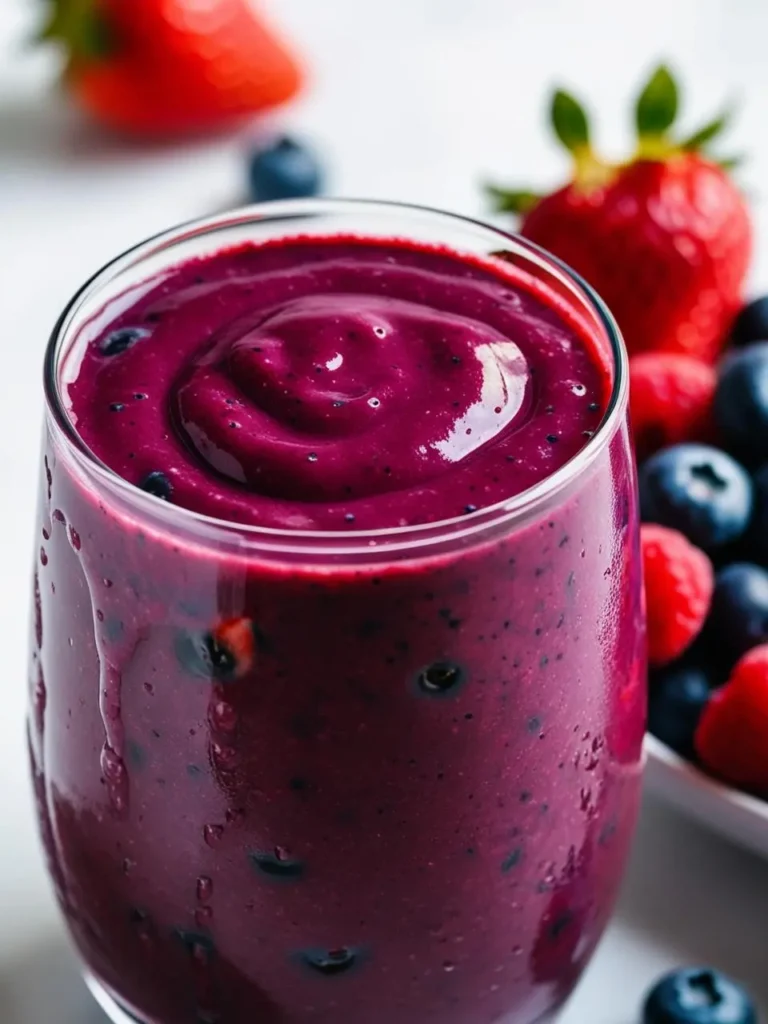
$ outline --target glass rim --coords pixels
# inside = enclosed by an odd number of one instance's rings
[[[385,200],[349,198],[291,199],[253,204],[176,224],[136,243],[101,266],[72,296],[55,323],[44,356],[44,392],[47,411],[83,470],[91,474],[151,520],[161,519],[169,529],[187,527],[194,532],[250,542],[285,554],[327,553],[330,546],[336,556],[370,554],[374,548],[405,557],[417,557],[418,549],[449,540],[469,542],[494,528],[527,519],[587,470],[610,441],[619,426],[628,401],[628,355],[618,324],[603,300],[585,280],[560,259],[524,237],[474,218],[419,204]],[[490,239],[510,248],[538,267],[558,276],[597,318],[609,341],[614,373],[610,397],[603,416],[592,437],[561,467],[529,488],[475,512],[423,524],[360,530],[301,530],[263,526],[220,519],[184,507],[163,502],[130,483],[101,461],[83,440],[66,407],[59,372],[61,351],[82,306],[121,278],[124,273],[181,242],[254,223],[301,221],[324,215],[349,215],[355,212],[415,215],[487,232]]]

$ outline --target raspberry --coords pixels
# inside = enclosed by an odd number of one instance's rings
[[[705,767],[725,781],[754,792],[768,795],[768,643],[753,649],[743,656],[735,666],[727,683],[714,694],[705,708],[695,735],[695,745],[698,756]]]
[[[662,447],[686,441],[708,441],[713,437],[710,417],[717,381],[715,369],[703,362],[690,356],[671,353],[648,353],[635,356],[630,361],[630,398],[633,433],[639,460],[643,460]]]
[[[656,525],[644,524],[641,528],[641,534],[648,630],[648,652],[651,665],[660,666],[675,660],[685,651],[701,630],[709,610],[714,584],[714,576],[711,562],[701,550],[695,547],[678,531]]]

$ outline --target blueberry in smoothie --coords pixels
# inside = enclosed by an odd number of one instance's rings
[[[604,930],[621,878],[637,810],[645,692],[634,471],[609,325],[578,284],[489,229],[475,228],[484,244],[468,252],[393,229],[387,237],[350,230],[319,232],[309,217],[286,233],[230,245],[225,224],[203,253],[181,258],[167,246],[162,267],[102,284],[96,300],[81,302],[49,353],[49,405],[36,570],[29,737],[41,830],[57,895],[91,978],[137,1019],[148,1024],[394,1024],[534,1024],[565,1000]],[[506,241],[516,260],[492,255]]]

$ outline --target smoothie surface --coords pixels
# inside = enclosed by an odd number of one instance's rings
[[[403,242],[331,237],[242,246],[184,263],[129,294],[119,296],[87,325],[73,356],[80,364],[68,370],[67,407],[78,432],[91,451],[118,475],[162,499],[217,519],[281,529],[342,531],[418,525],[467,515],[524,491],[558,470],[588,442],[604,415],[610,391],[608,373],[588,335],[540,284],[513,267]]]

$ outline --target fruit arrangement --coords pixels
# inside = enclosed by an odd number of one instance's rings
[[[203,4],[183,0],[47,0],[48,15],[40,34],[42,40],[60,45],[65,55],[64,85],[80,106],[100,123],[112,129],[143,138],[167,138],[222,128],[291,99],[302,85],[303,72],[295,57],[248,0],[212,0]]]
[[[768,800],[768,296],[743,304],[742,291],[752,252],[749,208],[730,174],[732,161],[715,159],[710,149],[729,121],[725,113],[685,138],[673,132],[678,108],[678,87],[668,69],[660,66],[643,88],[634,107],[638,149],[629,161],[610,165],[594,154],[584,108],[565,92],[554,94],[551,123],[573,158],[573,179],[549,196],[490,187],[494,207],[521,215],[521,232],[557,255],[579,272],[604,298],[619,322],[630,354],[631,421],[638,459],[649,656],[649,729],[663,743],[723,781]],[[654,1021],[678,1019],[655,1015]]]

